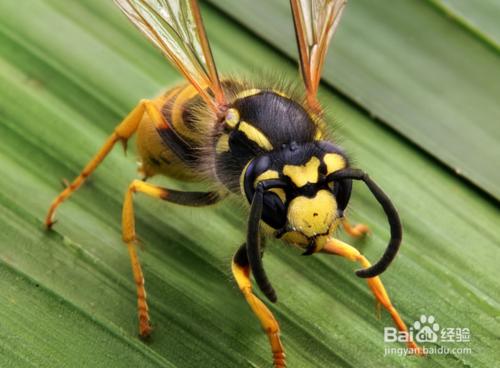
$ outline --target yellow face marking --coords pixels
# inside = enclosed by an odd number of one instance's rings
[[[236,126],[240,119],[239,111],[238,110],[234,108],[230,108],[226,113],[225,122],[229,127],[233,128]]]
[[[318,171],[320,164],[319,158],[313,156],[305,165],[284,165],[283,170],[283,174],[289,177],[294,184],[298,187],[302,187],[309,183],[317,183],[318,179]]]
[[[261,174],[255,179],[254,186],[256,186],[260,181],[272,179],[277,179],[279,178],[279,174],[277,171],[273,170],[268,170],[266,171],[265,171]]]
[[[277,171],[273,170],[267,170],[261,174],[257,177],[254,183],[254,187],[260,182],[264,180],[274,179],[278,179],[279,178],[279,174]],[[281,188],[273,188],[268,191],[275,193],[276,194],[277,194],[280,199],[283,203],[286,201],[286,196],[285,191]]]
[[[277,194],[280,199],[284,204],[286,200],[286,195],[284,190],[281,188],[273,188],[268,191],[275,193],[276,194]]]
[[[260,93],[261,91],[262,90],[258,89],[253,88],[253,89],[244,90],[236,95],[235,99],[239,99],[255,95]]]
[[[345,168],[346,163],[344,158],[340,155],[335,153],[329,153],[324,155],[323,160],[327,167],[327,174],[330,174],[341,169]]]
[[[216,147],[216,153],[219,154],[229,151],[229,135],[227,134],[223,134],[219,139],[217,142]]]
[[[326,234],[331,227],[336,217],[337,205],[336,201],[332,193],[326,190],[319,190],[314,197],[310,198],[303,196],[295,197],[290,203],[287,216],[288,222],[294,231],[298,231],[307,237],[312,237],[321,234]]]
[[[248,139],[256,143],[260,147],[270,152],[273,148],[267,137],[259,130],[252,125],[244,121],[241,121],[238,127],[238,130],[244,133]]]

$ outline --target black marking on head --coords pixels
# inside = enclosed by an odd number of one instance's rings
[[[316,249],[316,243],[313,239],[312,241],[310,241],[306,248],[306,250],[301,254],[304,256],[308,256],[314,254]]]
[[[301,144],[294,142],[282,145],[280,150],[276,150],[257,157],[250,162],[245,171],[243,179],[243,187],[247,200],[251,201],[255,193],[255,186],[259,176],[269,170],[277,172],[280,180],[284,183],[284,187],[280,187],[285,193],[285,199],[283,203],[276,194],[266,191],[264,195],[264,204],[265,208],[261,218],[269,225],[275,229],[282,229],[286,224],[286,216],[288,205],[293,199],[299,196],[310,198],[315,197],[320,190],[326,190],[332,192],[336,198],[338,207],[338,216],[342,216],[350,198],[352,182],[348,179],[335,182],[332,189],[327,180],[326,167],[323,163],[324,155],[334,153],[340,155],[347,163],[347,159],[340,148],[331,143],[314,141]],[[310,162],[313,157],[322,164],[318,168],[317,181],[298,185],[283,172],[286,165],[302,166]],[[319,216],[318,212],[313,214],[314,217]]]

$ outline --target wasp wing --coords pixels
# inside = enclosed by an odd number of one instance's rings
[[[216,68],[202,21],[199,7],[195,0],[113,0],[139,30],[147,36],[163,53],[167,58],[197,90],[205,101],[217,112],[226,103]]]
[[[302,77],[306,88],[308,105],[314,109],[319,108],[319,104],[317,100],[317,93],[323,65],[330,41],[339,22],[346,0],[290,0],[293,16],[299,54],[299,60]]]

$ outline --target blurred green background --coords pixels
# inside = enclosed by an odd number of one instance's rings
[[[233,282],[230,272],[231,256],[244,239],[246,214],[239,204],[230,202],[206,209],[183,208],[142,197],[136,199],[137,229],[143,245],[141,253],[155,332],[147,344],[137,338],[135,290],[126,249],[120,239],[121,200],[129,182],[137,177],[134,148],[125,157],[118,146],[82,189],[60,209],[54,232],[43,230],[44,213],[54,196],[62,189],[61,178],[73,178],[140,98],[151,97],[182,79],[109,1],[5,0],[0,2],[0,319],[0,367],[269,367],[271,359],[267,339]],[[377,320],[373,298],[365,283],[352,273],[356,266],[347,261],[324,255],[301,257],[299,252],[274,242],[263,260],[280,299],[272,308],[280,322],[290,367],[499,367],[500,288],[498,278],[499,249],[500,149],[500,2],[492,0],[390,0],[386,1],[350,0],[325,68],[321,98],[328,110],[337,135],[358,166],[369,172],[393,199],[400,212],[406,232],[400,255],[382,278],[394,303],[408,324],[425,314],[434,316],[441,327],[470,328],[470,343],[428,343],[427,347],[472,348],[472,353],[414,357],[384,356],[385,347],[404,347],[383,342],[383,328],[392,324],[386,312]],[[297,78],[294,37],[287,1],[213,0],[201,3],[203,14],[219,70],[225,73],[257,74],[264,69]],[[350,241],[374,261],[385,249],[388,231],[384,215],[363,185],[356,185],[350,211],[352,219],[369,224],[374,234],[362,241]],[[152,181],[180,189],[179,183],[159,178]]]

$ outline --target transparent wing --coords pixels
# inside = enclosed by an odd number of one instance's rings
[[[196,89],[204,99],[217,112],[225,104],[225,100],[205,30],[203,25],[199,8],[195,0],[113,0],[139,30],[147,36],[163,53],[167,58]]]
[[[293,16],[296,35],[299,53],[299,60],[301,72],[304,82],[306,88],[308,104],[313,108],[318,108],[319,104],[317,100],[317,91],[321,77],[321,73],[328,47],[339,21],[347,0],[290,0]]]

